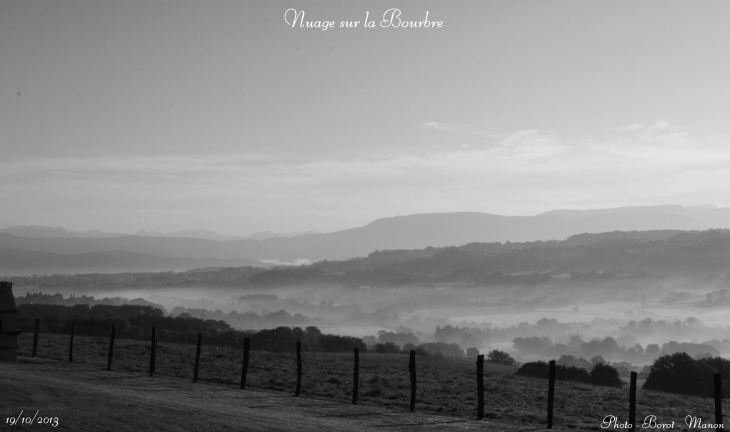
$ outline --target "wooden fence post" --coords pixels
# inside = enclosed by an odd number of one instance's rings
[[[297,340],[296,344],[297,366],[297,374],[296,387],[295,396],[300,396],[301,388],[302,367],[301,354],[301,342]]]
[[[111,370],[112,366],[114,349],[115,337],[115,326],[113,323],[111,332],[110,343],[108,353],[108,363],[107,370]]]
[[[357,404],[359,388],[359,348],[355,346],[354,351],[354,362],[353,381],[353,385],[352,404]]]
[[[409,366],[411,385],[410,410],[410,412],[414,412],[415,408],[416,398],[416,363],[415,350],[410,350]]]
[[[40,319],[36,318],[35,320],[34,333],[33,346],[32,353],[31,357],[36,357],[37,351],[39,332]]]
[[[714,389],[715,411],[715,424],[720,425],[722,424],[722,390],[721,373],[714,373]],[[722,426],[716,428],[716,432],[717,431],[725,430]]]
[[[637,372],[630,372],[630,397],[629,404],[630,402],[629,411],[629,415],[630,431],[635,432],[636,428],[636,398]]]
[[[552,429],[553,423],[553,409],[554,401],[555,379],[555,370],[556,364],[554,359],[549,362],[549,378],[548,401],[547,426],[548,429]]]
[[[476,363],[477,367],[477,396],[478,420],[483,419],[484,415],[484,378],[483,374],[484,360],[484,355],[478,355]]]
[[[156,334],[156,328],[152,325],[151,332],[151,347],[150,356],[149,375],[150,377],[154,376],[155,368]]]
[[[243,355],[242,367],[241,376],[241,381],[240,388],[244,390],[246,383],[247,370],[249,362],[250,338],[244,338]]]
[[[72,323],[71,333],[70,337],[69,352],[69,362],[73,362],[73,354],[74,336],[76,324],[75,320],[73,320]]]
[[[154,352],[153,365],[153,369],[156,374],[156,356],[158,341],[157,337],[155,335],[154,348]]]
[[[202,337],[202,333],[198,333],[197,344],[195,363],[194,372],[194,382],[198,382],[199,371],[200,357],[201,353]]]

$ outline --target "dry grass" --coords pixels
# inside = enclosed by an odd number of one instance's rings
[[[474,362],[418,356],[417,361],[418,387],[416,411],[472,418],[476,415],[476,382]],[[546,424],[547,380],[515,376],[513,368],[485,364],[485,416],[498,422],[539,426]],[[622,422],[628,419],[628,386],[618,389],[568,382],[557,382],[556,387],[555,410],[555,426],[589,430],[601,430],[600,423],[604,416],[615,415]],[[388,354],[360,354],[360,403],[382,406],[395,410],[408,410],[410,386],[406,355]],[[305,353],[303,357],[302,394],[349,403],[351,398],[353,366],[351,354]],[[663,423],[675,422],[676,430],[682,430],[685,415],[701,417],[708,421],[715,417],[713,399],[639,390],[637,413],[639,428],[645,416],[654,415]],[[247,386],[287,392],[294,392],[296,380],[296,354],[252,351],[247,378]],[[201,353],[200,379],[237,386],[240,382],[242,350],[222,347],[204,346]],[[192,379],[196,346],[167,343],[158,343],[157,374]],[[114,369],[147,373],[149,366],[149,342],[117,339],[115,346]],[[79,336],[75,339],[74,361],[106,368],[108,339]],[[41,334],[38,352],[39,357],[68,361],[68,335]],[[19,337],[19,355],[30,356],[33,335],[24,334]]]

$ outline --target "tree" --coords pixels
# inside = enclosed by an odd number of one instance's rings
[[[464,357],[464,352],[458,344],[453,343],[435,342],[430,343],[424,343],[417,346],[428,352],[431,356],[458,357]]]
[[[392,342],[387,342],[385,343],[379,343],[375,345],[375,352],[380,353],[400,353],[401,351],[400,347]]]
[[[402,349],[402,353],[409,353],[411,350],[415,351],[416,355],[422,355],[429,356],[430,354],[429,352],[419,345],[420,346],[417,346],[411,343],[408,343],[404,345]]]
[[[497,350],[493,350],[488,353],[487,362],[494,363],[511,366],[516,362],[508,353],[501,351]]]
[[[415,345],[419,345],[419,340],[416,336],[411,333],[401,333],[387,332],[382,330],[378,332],[378,343],[393,343],[397,345],[402,346],[407,343],[411,343]]]
[[[621,388],[622,386],[622,381],[620,380],[618,370],[611,366],[601,363],[596,363],[593,369],[590,373],[590,380],[593,385],[616,387]]]
[[[660,348],[658,344],[648,344],[644,352],[646,356],[652,357],[657,355],[660,351]]]
[[[592,365],[602,364],[606,364],[606,360],[601,356],[599,355],[595,355],[597,356],[592,357],[590,361],[591,361]]]
[[[354,337],[334,335],[325,334],[319,336],[319,346],[322,351],[327,352],[352,352],[354,347],[357,347],[363,353],[367,351],[367,347],[363,341],[358,338]]]
[[[576,358],[573,356],[564,354],[556,361],[556,365],[570,366],[587,369],[590,369],[593,365],[582,357]]]
[[[713,375],[716,369],[701,361],[694,360],[691,356],[683,352],[662,356],[655,360],[643,388],[649,390],[667,391],[672,393],[704,396],[713,395]]]
[[[469,358],[476,359],[480,353],[478,349],[474,347],[471,347],[466,350],[466,357]]]
[[[527,376],[539,378],[548,378],[549,374],[549,367],[547,363],[543,361],[539,361],[535,362],[531,362],[525,363],[514,373],[517,375]]]
[[[304,331],[302,342],[308,346],[312,349],[312,347],[317,347],[321,346],[320,339],[323,335],[320,329],[314,326],[307,326]]]
[[[291,328],[281,326],[274,329],[264,329],[254,334],[250,337],[252,347],[257,347],[255,348],[273,352],[289,352],[294,350],[295,342],[300,339],[295,338],[293,330]]]

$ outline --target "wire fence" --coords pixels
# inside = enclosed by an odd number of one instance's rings
[[[133,372],[191,379],[195,376],[200,380],[232,385],[242,385],[242,374],[246,377],[246,387],[288,391],[300,390],[303,395],[325,398],[343,402],[354,401],[401,410],[413,410],[414,404],[421,410],[463,417],[506,416],[512,410],[523,420],[552,425],[553,407],[560,411],[574,411],[573,405],[587,402],[576,398],[574,394],[550,393],[549,388],[555,389],[556,372],[560,367],[551,362],[547,385],[540,379],[515,381],[515,366],[485,363],[480,376],[478,362],[484,359],[417,354],[413,351],[407,354],[379,353],[364,350],[355,354],[352,349],[316,349],[305,343],[251,340],[248,355],[242,346],[207,345],[204,337],[197,355],[199,337],[195,334],[186,335],[182,341],[178,335],[174,342],[166,341],[164,332],[151,331],[156,340],[115,339],[112,354],[110,337],[42,334],[37,337],[37,347],[30,335],[21,335],[18,354],[28,356],[35,355],[61,361],[81,362]],[[719,394],[713,378],[703,379],[666,375],[655,375],[685,387],[689,382],[700,383],[714,400],[703,398],[695,404],[705,418],[721,419],[723,393],[730,394],[728,381],[721,382]],[[511,405],[498,413],[492,408],[505,401],[499,399],[512,398]],[[612,392],[610,398],[621,398],[624,407],[630,403],[631,395],[616,396]],[[634,392],[634,413],[636,409],[636,374],[632,374],[634,385],[627,390]],[[584,384],[580,384],[577,391],[588,391]],[[575,368],[589,373],[593,369]],[[607,395],[599,392],[604,403]],[[479,381],[484,381],[479,392]]]

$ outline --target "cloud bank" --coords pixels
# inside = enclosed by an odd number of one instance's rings
[[[125,157],[57,158],[31,158],[0,160],[0,177],[5,213],[2,219],[18,224],[27,222],[85,228],[132,231],[142,227],[150,229],[180,229],[193,226],[243,234],[263,229],[298,230],[313,228],[326,231],[350,227],[379,217],[423,212],[480,211],[502,214],[533,214],[556,208],[588,208],[628,205],[716,203],[721,206],[730,205],[723,196],[730,185],[730,137],[693,137],[685,128],[660,121],[648,126],[636,124],[614,129],[613,135],[602,138],[569,139],[536,130],[525,130],[489,137],[450,148],[364,151],[333,155],[292,156],[284,153],[176,155]]]

